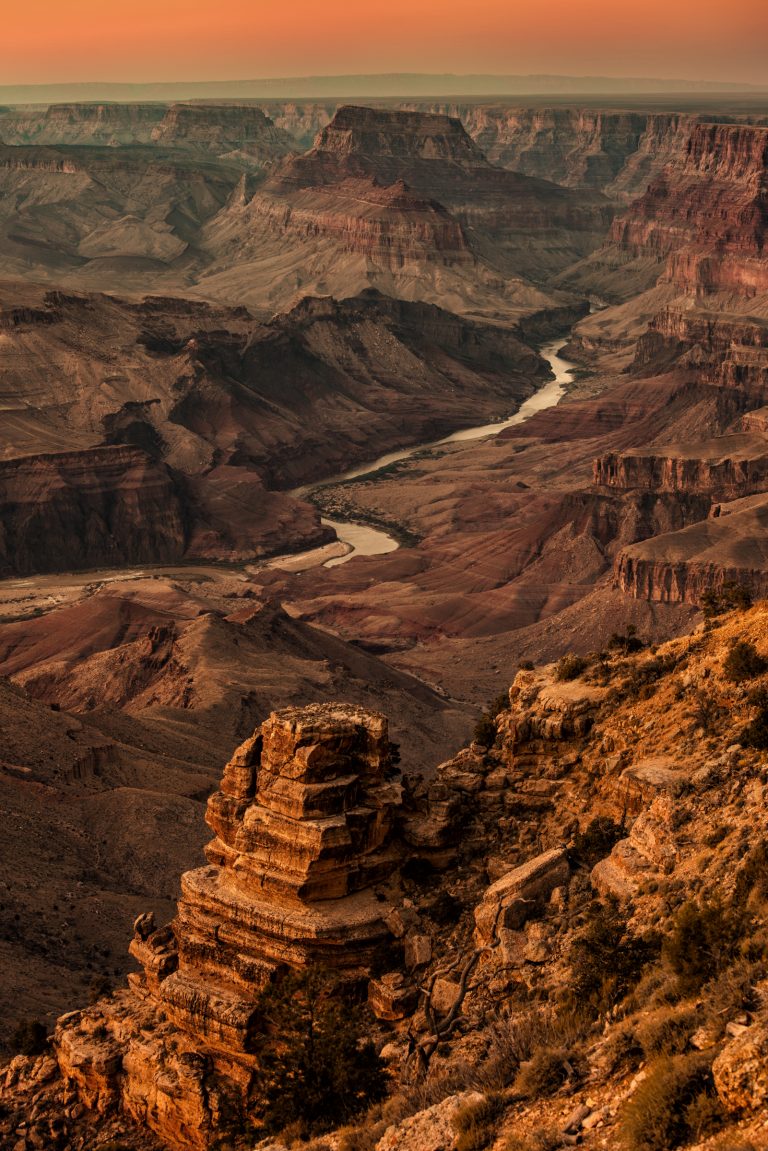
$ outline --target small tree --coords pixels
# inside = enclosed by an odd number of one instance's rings
[[[686,994],[696,992],[704,983],[713,978],[735,958],[743,932],[743,923],[738,913],[724,907],[717,899],[710,902],[687,902],[677,912],[672,927],[663,944],[663,956],[678,978],[681,991]]]
[[[754,644],[748,641],[740,640],[733,644],[723,664],[723,670],[727,679],[733,682],[739,682],[756,677],[764,672],[768,666],[768,662],[757,650]]]
[[[260,1054],[261,1071],[257,1085],[258,1100],[256,1109],[267,1133],[275,1133],[295,1123],[307,1134],[315,1134],[347,1122],[369,1105],[382,1099],[387,1091],[386,1069],[365,1033],[362,1012],[346,1000],[333,977],[318,967],[289,975],[263,995],[261,1005],[266,1033]]]

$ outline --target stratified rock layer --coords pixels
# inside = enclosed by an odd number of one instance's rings
[[[391,878],[401,860],[392,833],[401,798],[401,786],[390,781],[392,754],[386,717],[351,705],[327,704],[274,712],[235,753],[225,770],[221,789],[209,800],[208,819],[217,836],[207,848],[209,865],[184,875],[176,920],[157,931],[151,914],[138,916],[130,949],[144,970],[129,977],[131,989],[89,1011],[61,1018],[54,1039],[55,1055],[66,1087],[75,1092],[89,1111],[108,1116],[123,1112],[172,1148],[207,1148],[228,1131],[239,1128],[247,1109],[263,1024],[258,1004],[264,987],[286,970],[314,965],[336,972],[344,982],[366,981],[379,945],[392,937],[386,922],[394,910],[379,886]]]

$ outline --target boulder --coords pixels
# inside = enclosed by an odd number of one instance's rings
[[[563,887],[568,882],[570,871],[566,853],[563,848],[556,848],[539,855],[509,872],[487,889],[481,902],[475,910],[475,937],[479,946],[490,946],[494,941],[499,927],[517,931],[529,919],[540,913],[555,889]]]
[[[764,1109],[768,1104],[768,1021],[761,1019],[727,1043],[714,1061],[712,1071],[718,1095],[726,1109],[733,1113],[749,1112]]]

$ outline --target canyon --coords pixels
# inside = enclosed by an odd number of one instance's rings
[[[209,1148],[223,1131],[249,1148],[244,1115],[258,1123],[262,993],[318,963],[373,1012],[376,1049],[398,1048],[393,1075],[407,1079],[432,1042],[450,1066],[485,1050],[484,1009],[493,996],[527,1011],[542,973],[554,1003],[562,987],[563,958],[598,898],[629,899],[642,930],[677,910],[660,892],[673,872],[689,897],[711,891],[693,881],[720,803],[739,828],[761,811],[763,758],[739,740],[759,703],[721,672],[730,640],[761,645],[768,580],[768,283],[765,254],[768,154],[766,110],[514,106],[480,101],[351,106],[317,101],[28,107],[0,112],[0,709],[7,740],[1,774],[13,856],[2,903],[3,1013],[12,1024],[38,1018],[53,1035],[43,1057],[19,1056],[0,1077],[10,1139],[33,1095],[36,1119],[17,1146],[96,1147],[104,1131],[132,1148]],[[717,1099],[756,1135],[727,1059],[736,1031],[712,1041]],[[594,818],[612,819],[623,834],[587,869],[577,844]],[[615,1135],[609,1100],[639,1086],[594,1064],[602,1129]],[[511,1117],[525,1127],[591,1091],[575,1071],[566,1093]],[[349,552],[341,524],[386,534],[386,553]],[[736,834],[710,846],[729,888],[740,860]],[[457,998],[471,1025],[441,1035]],[[440,920],[438,888],[459,900],[455,919]],[[396,1120],[380,1131],[381,1151],[406,1139]],[[683,806],[696,829],[690,844],[677,834]],[[744,1027],[762,1029],[764,1006],[755,1005]],[[560,676],[564,655],[581,670]]]

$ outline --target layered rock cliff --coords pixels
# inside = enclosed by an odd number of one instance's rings
[[[708,593],[718,594],[726,584],[736,585],[755,598],[764,598],[768,593],[768,548],[765,543],[768,520],[768,497],[761,493],[715,507],[716,514],[701,523],[623,549],[616,558],[613,575],[620,589],[634,598],[653,602],[701,604]]]
[[[594,481],[596,485],[620,490],[643,489],[650,491],[710,494],[716,499],[733,499],[763,491],[768,487],[768,439],[758,433],[735,433],[699,443],[691,443],[650,450],[636,449],[604,455],[594,461]]]
[[[394,818],[401,803],[401,788],[390,780],[392,748],[383,716],[342,705],[325,705],[274,713],[236,753],[225,770],[222,789],[209,800],[208,819],[217,836],[207,850],[209,865],[184,876],[177,917],[171,925],[157,929],[150,915],[137,918],[131,951],[144,970],[130,977],[130,990],[90,1011],[74,1012],[60,1020],[52,1050],[65,1086],[103,1124],[125,1117],[172,1148],[207,1149],[224,1136],[237,1134],[255,1102],[250,1096],[264,1029],[260,992],[281,973],[317,962],[333,969],[346,981],[365,981],[378,947],[392,937],[386,922],[394,910],[385,898],[378,898],[401,858],[393,843]]]
[[[616,259],[649,260],[659,265],[659,276],[693,297],[706,297],[720,291],[728,291],[747,298],[765,291],[768,285],[762,256],[765,233],[765,206],[768,193],[768,129],[759,127],[731,124],[694,124],[685,145],[623,216],[614,221],[608,243],[616,251]]]
[[[32,107],[6,112],[0,116],[0,139],[9,144],[120,146],[150,143],[154,128],[162,121],[166,110],[164,104],[156,103],[72,103],[51,105],[46,108]]]
[[[247,161],[255,167],[265,167],[296,149],[293,139],[258,108],[249,105],[199,104],[177,104],[171,106],[151,133],[151,142],[160,147],[188,150]]]
[[[748,315],[738,317],[694,307],[668,307],[655,316],[636,343],[632,370],[643,375],[664,371],[674,365],[695,372],[699,380],[743,391],[752,404],[768,391],[768,321],[758,316]]]
[[[488,162],[455,118],[417,113],[343,107],[319,134],[309,153],[286,160],[252,196],[237,195],[206,231],[206,247],[216,265],[205,281],[205,291],[213,292],[232,285],[238,263],[243,265],[243,289],[255,292],[266,253],[271,253],[268,267],[281,266],[284,281],[263,287],[272,294],[309,282],[342,295],[361,277],[393,294],[448,299],[460,310],[467,310],[465,298],[473,298],[474,309],[488,315],[494,304],[517,297],[529,313],[549,303],[544,296],[515,282],[521,276],[541,277],[593,249],[604,235],[612,209],[596,192],[577,195],[560,186],[496,168]],[[430,265],[469,265],[471,276],[459,266],[454,279],[433,270]]]

